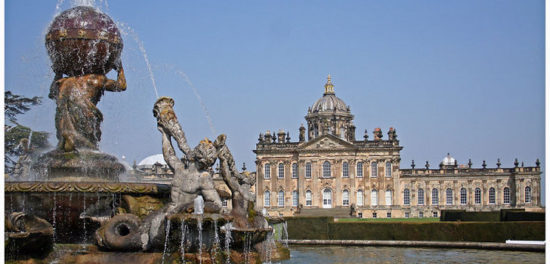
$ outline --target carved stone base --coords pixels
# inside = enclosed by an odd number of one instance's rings
[[[125,172],[124,166],[118,162],[117,158],[111,155],[97,151],[89,150],[84,150],[69,152],[64,152],[59,150],[55,150],[50,152],[46,153],[39,157],[37,162],[32,168],[37,177],[37,180],[73,181],[83,182],[81,181],[91,181],[96,182],[100,181],[119,182],[119,175]]]

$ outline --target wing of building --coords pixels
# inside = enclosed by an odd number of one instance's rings
[[[394,217],[438,217],[442,209],[455,209],[473,211],[492,211],[515,208],[540,209],[540,164],[538,160],[535,167],[525,167],[516,161],[514,168],[501,168],[499,160],[495,168],[487,168],[484,160],[482,168],[472,168],[471,163],[461,166],[448,154],[436,168],[431,168],[428,163],[422,168],[415,168],[414,161],[410,169],[400,169],[400,153],[402,149],[395,128],[389,128],[386,138],[380,128],[375,128],[370,139],[366,129],[363,139],[355,139],[355,128],[350,108],[336,95],[329,75],[323,96],[309,108],[305,117],[308,126],[300,126],[298,142],[291,142],[289,133],[282,130],[260,134],[256,148],[257,180],[255,188],[257,205],[264,208],[271,215],[351,215],[361,217]]]

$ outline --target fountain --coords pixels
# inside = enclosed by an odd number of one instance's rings
[[[15,261],[36,258],[48,262],[95,263],[128,262],[167,263],[253,263],[288,258],[273,243],[272,229],[261,212],[254,210],[255,199],[250,190],[256,180],[249,173],[238,171],[223,134],[213,142],[205,138],[194,148],[190,147],[173,108],[175,103],[170,97],[160,97],[154,105],[153,112],[162,141],[163,157],[175,175],[170,185],[120,181],[118,177],[125,172],[124,167],[114,156],[101,152],[98,147],[101,136],[102,114],[96,105],[105,91],[120,92],[127,88],[120,55],[124,44],[116,25],[107,15],[92,7],[78,6],[65,11],[54,18],[46,34],[46,46],[55,76],[50,88],[49,97],[57,103],[55,121],[58,143],[55,149],[31,160],[30,155],[24,156],[17,168],[18,178],[26,181],[8,181],[5,188],[6,218],[6,259]],[[222,208],[221,198],[230,195],[215,186],[213,180],[214,173],[213,166],[217,160],[220,165],[220,174],[231,193],[231,209]],[[117,80],[111,80],[105,75],[112,70],[117,71]],[[181,158],[176,155],[172,140],[185,155]]]

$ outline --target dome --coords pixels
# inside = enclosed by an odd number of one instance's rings
[[[449,153],[448,153],[446,157],[442,160],[443,165],[455,165],[455,159],[452,157],[451,157]]]
[[[327,83],[325,85],[325,92],[323,96],[314,103],[310,111],[314,113],[319,112],[349,112],[349,109],[345,102],[336,96],[334,92],[333,86],[330,75],[329,75],[327,79]]]
[[[147,157],[141,161],[137,164],[140,167],[146,167],[144,166],[150,167],[156,163],[161,163],[159,164],[165,165],[167,164],[164,159],[163,154],[155,154],[157,155],[152,155]]]

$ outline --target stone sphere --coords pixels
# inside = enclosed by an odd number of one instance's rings
[[[94,73],[95,74],[107,74],[111,69],[118,70],[121,66],[120,58],[123,46],[121,35],[116,25],[109,16],[92,7],[84,6],[77,6],[61,13],[55,17],[48,29],[46,36],[46,47],[52,63],[52,68],[56,75],[63,74],[70,76],[77,76]]]

